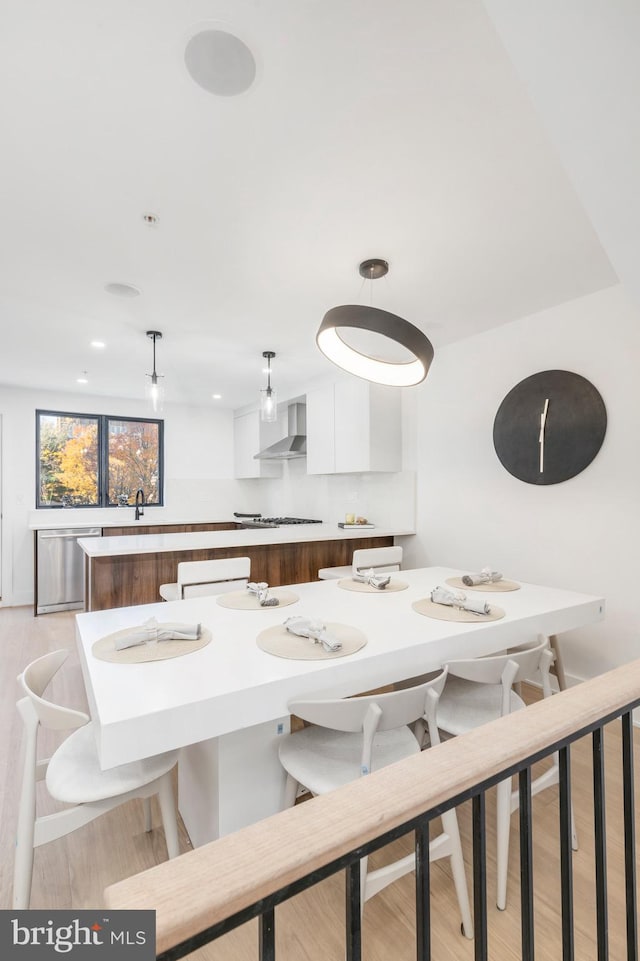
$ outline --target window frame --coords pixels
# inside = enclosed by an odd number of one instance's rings
[[[158,501],[145,501],[145,506],[164,506],[164,419],[107,414],[86,413],[44,409],[37,408],[35,412],[35,471],[36,509],[48,510],[69,509],[60,504],[45,504],[40,502],[40,468],[41,464],[40,429],[42,416],[77,418],[97,421],[97,480],[98,494],[97,503],[91,504],[73,505],[73,509],[83,510],[88,509],[118,508],[118,504],[109,504],[109,422],[149,423],[158,425]]]

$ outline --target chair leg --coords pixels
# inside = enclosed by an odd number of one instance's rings
[[[142,800],[143,804],[144,831],[147,833],[151,832],[152,828],[152,820],[151,801],[150,797],[145,797]]]
[[[284,790],[283,803],[283,810],[294,806],[299,785],[299,782],[289,774],[287,774],[287,778]]]
[[[28,909],[30,904],[34,856],[33,833],[30,842],[28,837],[21,836],[19,830],[15,852],[13,886],[13,899],[12,906],[14,910]]]
[[[497,906],[499,910],[506,910],[506,898],[509,852],[509,845],[511,810],[511,798],[512,794],[511,779],[508,778],[497,785]]]
[[[452,810],[441,815],[441,819],[443,830],[450,839],[451,849],[450,859],[452,874],[462,919],[462,930],[465,937],[471,939],[474,935],[468,892],[465,867],[456,813]]]
[[[35,827],[36,817],[35,781],[33,780],[24,785],[18,815],[14,861],[13,894],[13,910],[29,909],[31,895],[34,854]]]
[[[180,853],[177,824],[177,819],[171,771],[161,779],[158,792],[158,796],[164,830],[168,853],[170,859],[177,857]]]

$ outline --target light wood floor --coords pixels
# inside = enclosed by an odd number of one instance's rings
[[[31,907],[36,908],[93,908],[101,906],[104,887],[155,864],[167,856],[157,808],[154,813],[154,830],[148,835],[143,830],[140,802],[131,802],[73,834],[36,850]],[[0,609],[1,683],[0,721],[4,732],[0,760],[0,908],[10,908],[14,839],[19,786],[18,764],[21,729],[15,708],[16,676],[26,663],[47,651],[65,647],[72,653],[52,686],[51,697],[75,707],[86,708],[82,678],[75,647],[73,614],[65,613],[33,617],[31,608]],[[343,878],[337,875],[279,908],[276,913],[278,961],[343,961]],[[591,739],[572,748],[572,786],[580,849],[573,855],[574,880],[576,960],[589,961],[595,957],[595,911],[591,777]],[[557,789],[553,787],[534,799],[534,849],[536,932],[537,961],[557,961],[561,957],[560,942]],[[414,956],[413,876],[406,876],[373,899],[365,908],[363,957],[370,961],[410,961]],[[625,918],[619,725],[612,724],[606,734],[610,958],[624,958]],[[513,816],[508,906],[506,912],[498,912],[493,901],[495,874],[494,796],[491,791],[487,801],[489,916],[489,956],[498,961],[517,961],[520,956],[518,837],[517,815]],[[460,920],[447,861],[432,866],[433,959],[473,959],[473,944],[460,935]],[[257,927],[253,922],[196,952],[199,961],[251,961],[257,960]],[[470,880],[471,832],[469,804],[458,810]],[[375,865],[411,849],[404,838],[372,859]],[[43,789],[41,811],[54,810]],[[181,846],[185,852],[190,844],[181,824]],[[636,741],[636,771],[640,771],[640,742]],[[52,738],[43,748],[49,752],[57,741]]]

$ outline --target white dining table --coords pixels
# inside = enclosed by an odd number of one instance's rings
[[[521,582],[518,590],[500,593],[473,592],[474,599],[482,597],[505,612],[499,620],[475,619],[469,624],[431,618],[415,611],[411,605],[464,571],[438,567],[399,571],[393,578],[406,584],[406,590],[362,593],[346,590],[335,580],[289,585],[299,600],[289,606],[236,610],[222,606],[216,596],[79,614],[76,618],[77,641],[101,766],[106,768],[179,748],[179,808],[193,845],[199,845],[234,831],[280,810],[285,777],[278,762],[278,740],[291,729],[288,703],[292,698],[352,695],[439,669],[448,659],[489,654],[543,635],[558,635],[593,623],[604,617],[604,598]],[[160,622],[199,623],[211,632],[211,642],[187,655],[143,663],[110,663],[93,655],[93,645],[105,636],[143,623],[152,616]],[[357,628],[366,635],[366,646],[347,656],[310,660],[288,659],[259,649],[256,637],[294,614]]]

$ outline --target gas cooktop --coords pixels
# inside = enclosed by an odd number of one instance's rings
[[[290,517],[264,517],[260,514],[243,514],[235,512],[234,514],[245,527],[264,527],[273,528],[285,525],[322,523],[322,520],[304,518]]]

